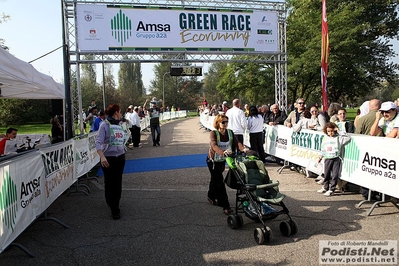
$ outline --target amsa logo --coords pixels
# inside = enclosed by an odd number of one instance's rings
[[[0,169],[0,180],[3,180],[0,183],[0,234],[4,233],[2,228],[7,227],[14,231],[14,227],[16,222],[15,220],[17,216],[18,208],[18,204],[17,187],[12,179],[9,174],[9,168],[10,167],[6,166]]]
[[[287,149],[287,146],[288,140],[284,138],[279,138],[277,135],[275,142],[275,147],[282,149],[285,149],[283,150]]]

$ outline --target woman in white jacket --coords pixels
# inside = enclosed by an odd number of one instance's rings
[[[253,150],[257,152],[259,156],[259,159],[263,162],[265,162],[265,154],[263,146],[263,140],[262,136],[263,132],[263,124],[264,124],[262,116],[258,113],[258,109],[254,106],[250,106],[249,110],[249,114],[247,124],[247,129],[249,130],[250,142],[251,150]]]

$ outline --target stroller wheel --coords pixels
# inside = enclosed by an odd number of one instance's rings
[[[280,224],[279,229],[280,227],[280,233],[281,231],[282,235],[287,237],[291,235],[291,227],[290,223],[286,221],[282,221]]]
[[[238,217],[239,223],[239,227],[242,227],[244,223],[243,217],[240,215],[235,215]]]
[[[289,222],[291,229],[291,235],[295,235],[298,231],[298,224],[295,222],[297,221],[291,220]]]
[[[271,243],[273,236],[271,229],[267,226],[264,227],[266,228],[256,228],[254,231],[254,237],[256,242],[260,245],[267,243],[265,244],[267,244]]]
[[[240,221],[238,217],[236,216],[238,215],[229,215],[227,219],[227,223],[228,225],[231,229],[235,229],[239,227],[240,227]]]
[[[256,242],[260,245],[264,244],[265,238],[264,233],[262,229],[263,228],[256,228],[254,231],[254,237]]]

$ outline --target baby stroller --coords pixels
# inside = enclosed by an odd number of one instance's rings
[[[262,223],[263,228],[255,228],[254,233],[255,241],[259,244],[270,243],[273,237],[272,231],[265,223],[265,221],[274,219],[281,214],[286,214],[289,219],[281,222],[279,228],[282,235],[286,236],[295,235],[298,231],[298,224],[289,216],[289,211],[283,201],[285,195],[280,193],[278,188],[279,182],[270,180],[268,173],[262,161],[255,156],[247,154],[246,156],[228,157],[226,160],[230,168],[226,178],[226,184],[231,188],[237,190],[236,195],[236,204],[235,213],[228,216],[227,221],[229,228],[236,229],[243,225],[243,218],[240,213],[244,213],[249,219]]]

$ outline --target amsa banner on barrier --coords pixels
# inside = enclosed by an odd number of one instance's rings
[[[253,11],[245,10],[241,11],[194,9],[175,8],[171,9],[160,9],[153,7],[146,8],[95,4],[76,4],[77,39],[79,51],[137,50],[149,50],[168,51],[187,49],[214,51],[228,51],[265,52],[273,53],[278,52],[278,13],[271,11]]]
[[[394,197],[399,197],[399,187],[397,163],[398,153],[399,139],[376,137],[353,134],[349,134],[352,140],[346,145],[344,150],[343,165],[341,175],[341,179]],[[283,126],[271,126],[265,125],[266,131],[265,141],[266,139],[265,152],[295,164],[308,168],[310,164],[315,164],[321,152],[321,142],[324,136],[323,132],[310,130],[302,130],[297,134],[290,128]]]
[[[45,192],[44,181],[45,175],[41,156],[39,151],[15,158],[7,163],[0,165],[0,253],[20,235],[44,210],[42,206],[45,204]]]
[[[46,200],[46,204],[44,210],[53,202],[67,189],[76,181],[75,168],[74,146],[75,142],[74,140],[68,140],[68,141],[53,145],[47,148],[40,149],[42,160],[42,166],[44,165],[45,174],[44,187],[44,195]]]
[[[76,177],[78,178],[87,173],[100,161],[95,145],[95,141],[98,134],[98,132],[92,132],[85,138],[79,140],[75,140],[75,163]]]

